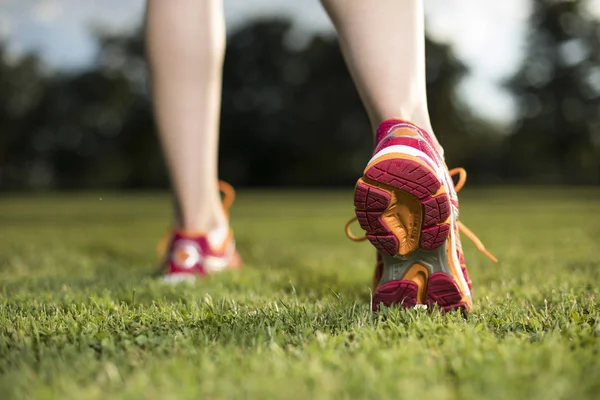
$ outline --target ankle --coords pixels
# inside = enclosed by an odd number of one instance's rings
[[[203,208],[202,212],[191,215],[188,217],[184,214],[178,227],[179,230],[190,232],[207,233],[213,230],[228,226],[229,224],[228,218],[225,214],[220,204],[218,207],[214,207],[210,210]]]
[[[395,113],[389,112],[376,114],[374,117],[370,118],[373,129],[376,132],[378,128],[383,122],[391,120],[400,120],[405,121],[411,123],[415,125],[421,129],[433,134],[433,129],[429,117],[427,113],[406,112],[401,110],[401,111]]]

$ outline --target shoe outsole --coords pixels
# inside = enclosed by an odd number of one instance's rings
[[[427,296],[425,302],[420,302],[417,300],[418,286],[415,282],[407,280],[399,280],[387,282],[376,289],[372,302],[372,311],[379,311],[381,304],[387,307],[398,306],[406,308],[413,308],[418,304],[424,304],[434,309],[438,309],[444,312],[458,310],[465,315],[469,309],[467,302],[463,298],[458,287],[452,278],[444,272],[435,272],[428,278],[426,290]]]
[[[446,241],[450,231],[450,226],[447,221],[450,214],[449,196],[444,192],[434,196],[439,190],[442,185],[438,178],[425,166],[416,161],[408,159],[396,158],[381,161],[368,168],[363,179],[357,184],[355,198],[356,215],[361,226],[367,233],[367,238],[380,251],[391,256],[400,255],[400,234],[392,231],[383,220],[383,213],[391,207],[392,191],[406,193],[415,197],[420,201],[422,208],[422,217],[419,246],[425,250],[434,250]],[[378,188],[368,184],[373,182]]]
[[[450,233],[450,202],[441,182],[429,168],[416,159],[398,157],[381,160],[369,166],[356,186],[354,200],[358,221],[363,229],[367,232],[366,237],[381,253],[391,256],[405,256],[420,248],[429,251],[435,250],[446,242]],[[399,305],[406,308],[411,308],[418,304],[423,304],[446,311],[457,309],[466,312],[469,307],[453,278],[444,272],[436,272],[429,276],[423,289],[426,298],[418,299],[419,286],[412,280],[398,280],[387,282],[376,289],[373,298],[373,311],[378,310],[381,303],[386,306]],[[399,199],[406,199],[411,197],[411,206],[415,207],[413,214],[415,221],[409,228],[405,227],[406,221],[401,221],[402,217],[391,212]],[[407,253],[401,243],[409,234],[419,238]],[[412,227],[416,232],[408,232]]]

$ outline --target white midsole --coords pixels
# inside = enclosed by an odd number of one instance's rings
[[[402,154],[406,154],[423,159],[428,165],[431,168],[435,171],[439,179],[441,175],[439,168],[436,167],[436,163],[425,153],[419,150],[409,146],[403,145],[395,145],[384,148],[374,155],[369,161],[368,165],[380,157],[390,154],[395,153]]]

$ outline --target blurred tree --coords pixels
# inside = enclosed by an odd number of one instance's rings
[[[30,55],[14,65],[4,62],[0,64],[0,83],[3,89],[0,106],[0,125],[3,133],[0,144],[1,187],[6,188],[94,188],[153,187],[166,185],[167,180],[159,147],[157,143],[145,82],[146,72],[143,57],[143,45],[139,34],[130,37],[99,35],[100,49],[97,61],[89,70],[54,74],[44,73],[36,57]]]
[[[42,70],[42,65],[39,59],[34,55],[28,55],[20,59],[14,59],[7,53],[4,45],[0,42],[0,109],[0,187],[10,188],[14,187],[47,186],[52,183],[52,177],[48,175],[44,159],[36,157],[37,149],[44,144],[36,143],[30,132],[42,128],[44,121],[41,105],[44,101],[49,83]]]
[[[303,50],[292,51],[285,44],[291,25],[285,21],[264,21],[255,23],[230,36],[225,63],[221,145],[220,154],[222,177],[236,183],[255,185],[349,185],[355,182],[372,152],[372,137],[368,119],[346,68],[344,60],[334,37],[314,37]],[[467,167],[490,162],[490,156],[483,150],[490,147],[491,127],[471,114],[466,106],[457,100],[456,89],[468,69],[453,56],[451,47],[427,40],[427,86],[430,110],[436,131],[444,140],[450,165],[461,163]],[[478,167],[478,171],[489,172]]]
[[[352,185],[372,153],[372,138],[368,121],[334,37],[314,37],[301,49],[289,46],[291,23],[283,20],[267,20],[253,22],[230,35],[224,68],[223,101],[221,121],[220,176],[238,185],[314,185]],[[0,143],[0,166],[3,170],[1,187],[112,188],[166,187],[167,175],[156,135],[147,88],[148,84],[141,30],[132,35],[97,34],[101,48],[95,64],[87,70],[55,75],[45,74],[35,57],[24,58],[14,65],[3,61],[0,66],[0,83],[4,89],[0,98],[0,127],[4,133]],[[490,159],[483,149],[489,148],[489,127],[482,121],[476,120],[456,98],[456,89],[467,70],[453,55],[450,46],[427,40],[428,93],[433,124],[446,147],[449,164],[463,163],[483,172]]]
[[[357,156],[363,164],[373,146],[367,119],[345,66],[344,61],[334,39],[315,37],[303,50],[292,50],[285,44],[291,27],[288,21],[261,21],[246,27],[230,37],[225,63],[221,145],[220,152],[222,176],[234,182],[252,185],[316,185],[349,183],[356,179],[359,168]]]
[[[463,79],[469,72],[466,66],[454,56],[452,49],[449,45],[432,41],[427,38],[426,45],[427,88],[429,113],[435,133],[445,150],[446,163],[450,167],[462,166],[469,170],[469,182],[487,183],[495,182],[500,158],[499,148],[498,144],[502,138],[495,126],[479,117],[457,96],[457,90]]]
[[[522,68],[508,84],[517,98],[520,112],[517,128],[506,144],[504,159],[507,178],[552,183],[600,183],[600,24],[587,11],[588,2],[577,0],[533,0],[534,7],[530,22],[527,52]]]

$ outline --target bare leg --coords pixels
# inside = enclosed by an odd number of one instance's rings
[[[392,120],[381,129],[385,136],[399,131],[399,139],[380,143],[362,178],[358,180],[355,191],[356,218],[367,233],[367,237],[379,252],[374,281],[373,309],[377,310],[380,304],[412,307],[419,304],[468,311],[471,307],[471,292],[457,229],[478,241],[458,220],[457,199],[450,172],[445,170],[445,163],[429,145],[430,135],[411,129],[409,124],[397,124]],[[322,0],[337,29],[343,53],[374,128],[384,121],[395,117],[408,120],[432,133],[427,104],[425,71],[424,20],[422,0]],[[464,184],[465,172],[455,171],[461,175],[457,188]],[[432,182],[428,190],[418,182]],[[436,212],[422,211],[429,207]],[[485,252],[480,242],[478,247]]]
[[[338,32],[341,47],[350,71],[367,111],[374,130],[384,120],[392,118],[406,119],[432,133],[427,105],[425,64],[424,18],[422,0],[378,0],[374,1],[356,0],[322,0],[324,6],[331,18]]]
[[[221,204],[218,188],[217,156],[221,94],[222,69],[225,47],[225,27],[221,0],[147,0],[147,26],[146,33],[149,59],[151,67],[154,104],[160,138],[166,157],[181,214],[181,228],[188,231],[204,232],[227,223]]]

